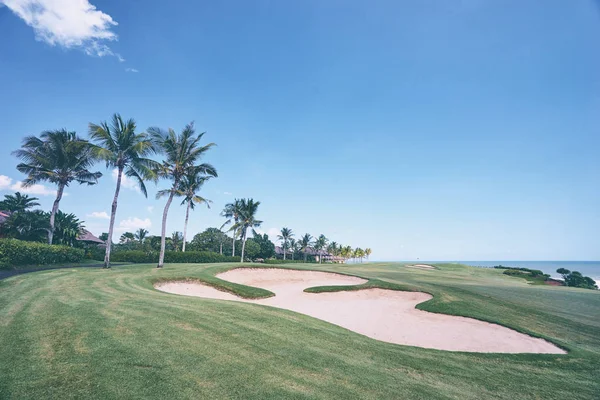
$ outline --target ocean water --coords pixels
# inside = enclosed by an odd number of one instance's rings
[[[455,262],[472,266],[483,267],[491,267],[499,265],[510,267],[537,269],[549,274],[554,278],[560,278],[560,275],[556,273],[556,270],[560,268],[565,268],[571,271],[579,271],[585,276],[589,276],[590,277],[600,284],[600,261],[455,261]]]

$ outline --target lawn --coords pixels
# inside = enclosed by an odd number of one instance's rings
[[[420,309],[472,317],[495,322],[548,339],[570,351],[568,355],[506,355],[447,352],[379,342],[325,322],[293,312],[257,305],[180,296],[158,292],[151,285],[158,280],[186,278],[199,279],[250,298],[270,295],[265,290],[224,283],[213,276],[236,264],[168,264],[160,271],[150,264],[118,266],[110,270],[83,268],[43,271],[0,280],[0,399],[79,398],[92,399],[153,398],[228,398],[275,399],[334,398],[353,399],[600,399],[600,291],[526,284],[524,279],[506,276],[501,271],[446,264],[432,271],[405,268],[402,263],[375,263],[352,265],[319,265],[293,264],[294,269],[318,269],[352,274],[372,279],[367,285],[419,289],[435,295],[431,301],[419,305]]]

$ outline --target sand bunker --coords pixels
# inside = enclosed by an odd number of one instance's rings
[[[340,326],[372,338],[391,343],[443,350],[477,352],[520,353],[546,353],[565,354],[563,350],[544,340],[532,337],[502,326],[473,319],[426,312],[415,309],[417,304],[430,299],[431,295],[420,292],[407,292],[379,289],[325,293],[304,293],[305,288],[319,286],[346,285],[356,285],[367,282],[363,279],[331,273],[277,269],[259,269],[239,268],[217,275],[221,279],[240,284],[267,289],[275,293],[274,297],[257,300],[247,300],[200,283],[186,282],[171,282],[157,285],[157,289],[170,293],[214,299],[229,300],[272,306],[305,314]]]
[[[437,269],[433,266],[424,264],[417,264],[413,265],[407,265],[404,267],[409,268],[419,269],[428,270],[433,270]]]

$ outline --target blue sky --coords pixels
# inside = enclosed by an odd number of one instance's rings
[[[236,196],[259,199],[263,231],[271,233],[286,225],[298,233],[324,234],[339,243],[373,248],[373,260],[585,260],[600,259],[600,12],[596,1],[373,1],[265,1],[183,2],[84,0],[0,0],[0,75],[2,79],[0,146],[0,195],[14,191],[23,177],[15,168],[17,160],[10,155],[24,136],[64,127],[87,136],[87,124],[108,119],[115,112],[135,118],[141,131],[150,126],[181,128],[192,120],[217,146],[205,159],[217,166],[220,177],[206,184],[204,196],[214,201],[212,209],[197,209],[191,217],[190,233],[223,223],[218,211]],[[107,231],[108,220],[96,217],[110,210],[115,181],[100,163],[105,175],[96,187],[70,186],[60,208],[78,215],[94,234]],[[117,217],[117,232],[144,227],[158,235],[164,200],[155,200],[153,187],[147,200],[132,187],[122,190]],[[169,214],[168,232],[183,229],[184,208],[174,204]],[[52,186],[34,188],[48,210],[53,199]]]

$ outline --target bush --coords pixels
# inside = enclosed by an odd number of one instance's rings
[[[51,245],[35,242],[28,242],[15,239],[0,239],[0,269],[7,269],[13,267],[27,265],[44,265],[62,263],[76,263],[81,262],[84,257],[84,250],[66,246],[58,245]]]
[[[235,262],[239,261],[239,257],[226,256],[215,252],[197,251],[189,251],[184,252],[166,251],[165,254],[165,263],[207,263],[230,262]],[[132,251],[118,251],[111,254],[111,261],[118,262],[143,263],[158,263],[159,252],[150,251],[149,252],[138,250]]]
[[[263,260],[265,264],[287,264],[304,263],[304,261],[302,260],[292,260],[272,259]]]

